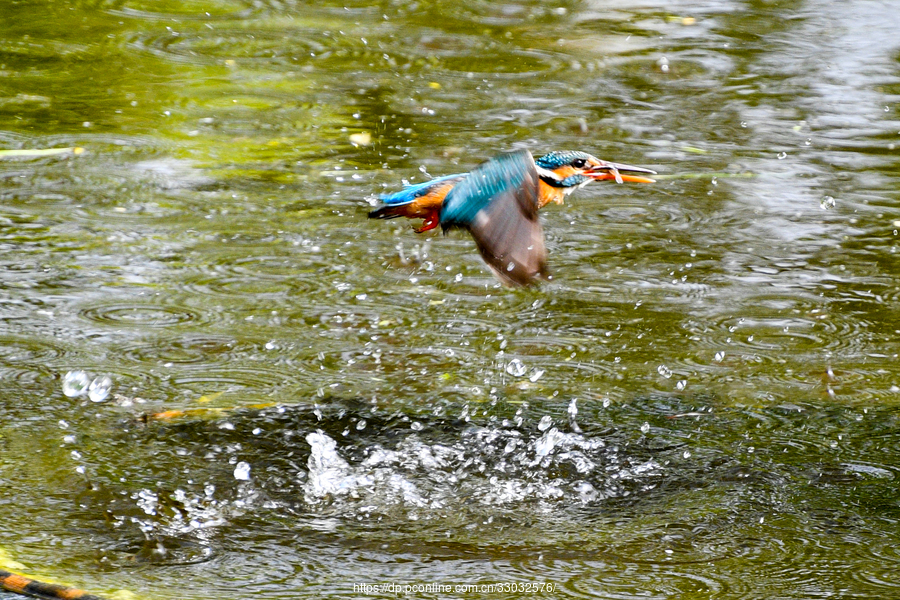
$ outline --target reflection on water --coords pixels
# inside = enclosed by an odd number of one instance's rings
[[[4,551],[36,573],[105,593],[121,588],[153,598],[354,596],[353,583],[553,582],[562,597],[889,597],[898,585],[896,528],[898,269],[896,261],[900,69],[895,20],[881,3],[794,2],[622,3],[229,3],[188,2],[23,3],[7,7],[0,29],[0,149],[83,147],[81,155],[1,158],[0,221],[0,437]],[[465,235],[415,235],[404,223],[367,222],[368,198],[401,183],[468,169],[498,151],[522,146],[537,153],[566,148],[653,168],[663,175],[654,186],[595,185],[543,215],[554,281],[535,290],[499,288]]]

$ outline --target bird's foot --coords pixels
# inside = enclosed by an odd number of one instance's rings
[[[425,219],[421,227],[419,228],[415,228],[415,233],[423,233],[427,231],[431,230],[435,228],[439,225],[439,213],[432,213],[429,217]]]

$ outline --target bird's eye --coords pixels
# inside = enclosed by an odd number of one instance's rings
[[[586,159],[580,158],[578,158],[573,160],[570,164],[575,168],[583,168],[586,164]]]

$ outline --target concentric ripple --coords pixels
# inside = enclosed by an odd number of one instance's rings
[[[199,322],[204,319],[199,312],[189,308],[178,306],[141,304],[135,303],[119,303],[115,304],[96,306],[80,310],[80,315],[84,318],[99,324],[129,327],[134,328],[163,328],[172,327],[182,324]]]
[[[18,336],[2,335],[0,339],[0,379],[8,381],[15,381],[17,385],[26,387],[50,376],[53,372],[51,365],[62,357],[66,355],[66,348],[52,341],[38,338],[26,338]]]

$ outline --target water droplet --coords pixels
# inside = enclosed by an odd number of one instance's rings
[[[742,128],[746,128],[747,127],[747,123],[746,121],[742,121],[741,120],[740,125]]]
[[[685,450],[683,453],[683,457],[686,459],[691,457],[691,453],[689,450]]]
[[[587,503],[595,500],[598,494],[593,485],[585,481],[577,483],[574,487],[575,491],[579,494],[580,498],[583,503]]]
[[[520,377],[526,374],[527,369],[521,360],[517,359],[513,359],[507,364],[506,369],[507,373],[516,377]]]
[[[80,370],[66,372],[63,381],[63,393],[68,397],[74,397],[86,394],[90,383],[90,379],[87,373]]]
[[[662,376],[666,378],[670,378],[672,376],[672,372],[667,366],[663,365],[659,365],[657,369],[658,373]]]
[[[358,431],[362,431],[367,426],[367,422],[365,419],[361,419],[356,423],[356,428]]]
[[[238,480],[247,481],[250,479],[250,475],[251,467],[247,462],[242,461],[238,462],[234,470],[234,478]]]
[[[777,155],[777,159],[782,160],[788,157],[786,152],[781,152]]]
[[[725,355],[725,351],[719,351],[715,353],[714,359],[716,362],[720,362],[724,359]]]
[[[88,392],[89,399],[93,402],[103,402],[109,395],[112,385],[112,381],[110,377],[105,375],[94,378],[89,385]]]
[[[535,382],[541,378],[545,372],[545,370],[538,368],[532,369],[532,373],[529,377],[530,382]]]
[[[424,425],[420,422],[416,421],[414,421],[410,424],[410,428],[414,431],[421,431],[424,429]]]
[[[644,422],[640,429],[641,432],[647,434],[650,430],[650,425],[648,422]]]
[[[684,390],[687,384],[687,380],[679,380],[676,385],[676,389],[679,391]]]
[[[535,443],[535,454],[540,457],[549,455],[553,448],[565,438],[565,434],[561,434],[556,428],[552,428],[539,439]]]
[[[836,203],[835,199],[833,197],[826,195],[821,199],[820,206],[823,210],[827,210],[835,207]]]
[[[551,427],[553,422],[552,418],[548,415],[544,415],[541,419],[538,425],[538,429],[541,431],[545,431]]]
[[[272,350],[277,348],[277,344],[273,341],[270,341],[265,344],[265,348],[268,350]]]

